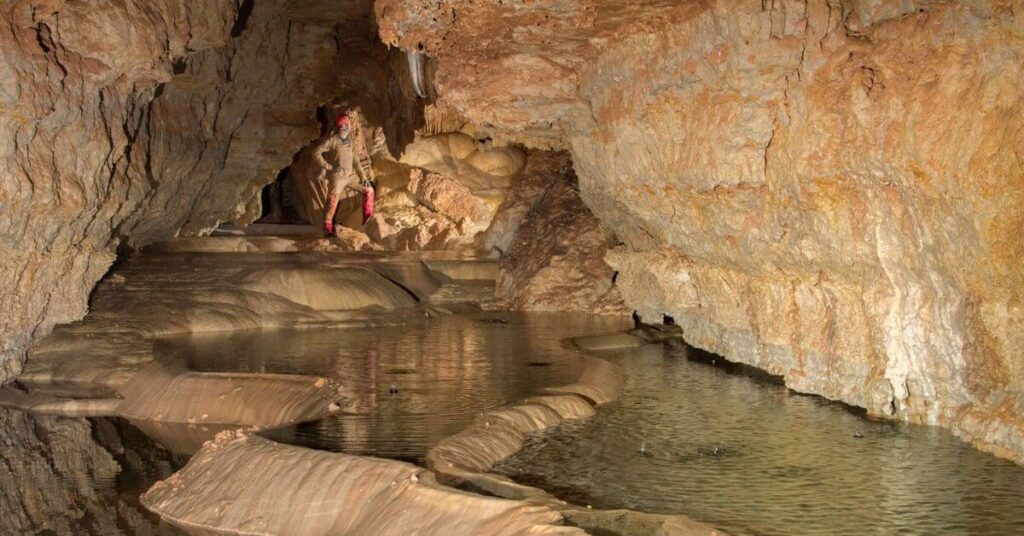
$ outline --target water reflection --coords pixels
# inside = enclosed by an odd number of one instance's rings
[[[602,508],[624,507],[659,513],[683,513],[738,534],[1018,534],[1024,532],[1024,468],[975,450],[941,429],[870,420],[845,406],[789,392],[776,382],[729,372],[688,359],[685,347],[666,352],[659,346],[648,346],[617,358],[629,376],[622,398],[602,408],[593,420],[565,425],[531,440],[527,448],[496,469],[520,481],[548,489],[565,499]]]
[[[322,449],[416,461],[433,443],[464,428],[477,412],[536,394],[542,388],[575,382],[582,364],[580,355],[562,347],[561,340],[576,335],[602,333],[627,327],[628,318],[565,314],[491,313],[430,317],[422,315],[407,318],[403,324],[360,329],[272,330],[197,335],[164,340],[156,347],[161,359],[184,362],[191,370],[217,372],[234,371],[317,375],[331,378],[342,384],[341,412],[318,421],[264,432],[265,436],[279,441]]]
[[[160,535],[183,534],[140,507],[138,496],[157,480],[166,478],[183,465],[185,461],[157,445],[122,420],[102,418],[90,419],[47,416],[0,408],[0,534],[139,534]]]

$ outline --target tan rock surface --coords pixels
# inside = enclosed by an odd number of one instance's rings
[[[471,193],[461,182],[436,173],[425,173],[419,170],[414,170],[407,188],[420,202],[436,212],[440,212],[456,222],[468,221],[472,223],[484,220],[488,214],[488,210],[485,204]]]
[[[118,390],[123,399],[117,409],[118,415],[137,421],[271,427],[314,420],[326,415],[331,404],[339,400],[339,385],[329,379],[309,376],[259,373],[204,373],[185,370],[155,362],[141,371]]]
[[[145,253],[128,261],[93,293],[91,312],[84,320],[60,327],[34,345],[19,382],[29,388],[51,389],[56,385],[75,385],[104,397],[116,391],[155,359],[154,346],[157,340],[168,336],[220,331],[329,325],[337,327],[367,324],[386,310],[391,317],[400,318],[402,310],[410,309],[440,287],[440,279],[414,256],[389,258],[370,253],[323,253],[311,248],[286,255],[240,255],[229,253],[192,253],[184,246],[171,253]],[[243,237],[204,238],[204,240],[247,240]]]
[[[430,136],[422,136],[407,147],[401,157],[401,163],[426,169],[442,175],[457,177],[462,184],[478,195],[495,194],[508,189],[511,178],[523,168],[526,158],[525,153],[520,149],[511,146],[495,147],[479,143],[473,137],[461,132],[448,132]]]
[[[946,425],[983,448],[1024,462],[1024,422],[1020,363],[1024,244],[1016,236],[1024,221],[1024,139],[1018,126],[1024,123],[1024,36],[1019,2],[788,1],[763,4],[725,0],[710,2],[462,3],[377,0],[382,39],[406,48],[419,47],[438,64],[435,77],[439,99],[467,118],[532,145],[570,147],[584,201],[626,246],[609,256],[627,303],[650,321],[672,316],[693,344],[783,375],[792,388],[839,399],[897,418]]]
[[[208,533],[318,535],[465,534],[511,535],[530,534],[586,534],[580,529],[555,525],[562,517],[551,510],[519,502],[470,494],[438,486],[427,471],[406,463],[311,450],[278,444],[267,440],[228,432],[201,450],[181,472],[153,486],[142,498],[143,504],[167,521],[192,532]],[[224,482],[246,482],[245,486],[224,486]]]
[[[355,267],[344,270],[333,270],[315,267],[294,268],[290,267],[275,267],[255,270],[244,276],[239,285],[243,289],[264,294],[276,295],[315,310],[352,310],[375,306],[387,309],[413,306],[416,302],[415,297],[370,269]]]

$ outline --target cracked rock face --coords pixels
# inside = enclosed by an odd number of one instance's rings
[[[605,253],[614,245],[614,238],[581,201],[568,155],[558,152],[535,151],[530,154],[523,174],[499,210],[484,239],[484,245],[505,253],[497,281],[496,293],[506,306],[518,310],[588,312],[625,315],[629,313],[614,282],[615,274],[604,260]]]
[[[945,425],[982,447],[1024,462],[1022,323],[1024,187],[1024,122],[1024,29],[1019,2],[977,0],[952,3],[880,0],[743,2],[589,1],[513,3],[414,2],[410,0],[377,0],[376,9],[383,40],[433,57],[439,99],[467,118],[533,146],[570,148],[584,202],[625,244],[607,256],[626,302],[648,321],[671,315],[693,344],[782,375],[791,388],[857,404],[879,414]]]
[[[0,171],[0,298],[8,307],[0,321],[0,383],[16,375],[30,340],[85,314],[88,293],[114,260],[118,245],[140,246],[178,234],[199,235],[225,221],[247,223],[259,216],[259,190],[290,163],[294,154],[320,133],[315,108],[334,97],[378,112],[375,122],[398,129],[413,119],[409,104],[389,90],[388,51],[376,38],[370,0],[314,0],[309,2],[214,0],[195,3],[183,0],[68,2],[61,0],[26,0],[0,8]],[[389,140],[403,138],[397,132],[387,132]]]

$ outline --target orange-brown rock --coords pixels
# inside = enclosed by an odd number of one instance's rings
[[[422,203],[433,211],[442,213],[448,218],[456,222],[468,221],[477,222],[484,220],[488,214],[487,206],[458,181],[436,173],[424,172],[418,169],[413,169],[407,189]]]
[[[538,191],[535,180],[524,180],[517,189],[537,193],[534,199],[519,193],[510,195],[511,202],[502,206],[506,211],[521,219],[515,227],[514,238],[503,260],[497,283],[497,296],[507,305],[516,309],[544,311],[586,311],[609,314],[629,314],[615,285],[613,269],[604,261],[605,252],[614,244],[614,238],[582,202],[576,189],[575,176],[565,165],[567,159],[548,156],[539,160],[548,165],[543,171],[529,165],[534,178],[546,176],[547,185]],[[503,230],[491,228],[498,234]]]
[[[181,1],[158,1],[146,4],[103,1],[95,4],[58,2],[7,2],[0,10],[0,51],[0,243],[0,296],[6,307],[0,323],[0,383],[16,373],[32,335],[46,333],[54,324],[80,318],[86,311],[86,295],[114,259],[118,238],[130,232],[135,211],[144,205],[155,185],[150,178],[125,175],[133,160],[132,145],[143,133],[150,102],[172,76],[172,62],[226,44],[235,15],[236,2],[215,0],[190,9]],[[170,226],[167,215],[159,214],[153,226]],[[133,163],[149,167],[152,159]]]
[[[947,426],[982,447],[1024,462],[1024,364],[1021,360],[1024,276],[1024,243],[1016,236],[1024,223],[1024,139],[1018,126],[1024,122],[1024,28],[1019,1],[786,0],[759,4],[734,0],[703,2],[620,1],[515,3],[376,1],[382,39],[433,57],[439,99],[471,121],[491,124],[497,133],[535,145],[570,148],[585,203],[625,244],[609,256],[627,303],[649,321],[670,315],[693,344],[782,375],[792,388],[860,405],[877,414]]]

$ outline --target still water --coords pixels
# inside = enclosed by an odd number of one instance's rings
[[[621,399],[601,407],[594,419],[564,425],[532,438],[526,448],[495,469],[520,482],[543,488],[568,501],[600,508],[626,508],[659,513],[682,513],[737,534],[1024,534],[1024,468],[978,451],[938,428],[871,420],[845,406],[790,392],[775,379],[710,362],[714,356],[681,346],[651,345],[607,357],[623,367],[628,377]]]
[[[281,442],[332,451],[416,461],[436,442],[465,428],[479,412],[536,394],[543,388],[576,382],[581,369],[580,353],[564,348],[561,340],[583,334],[599,334],[628,327],[629,319],[586,315],[488,312],[429,317],[419,313],[398,324],[352,329],[268,330],[199,335],[165,340],[156,349],[162,359],[178,360],[193,370],[306,374],[333,377],[343,386],[343,412],[321,420],[262,433]]]

